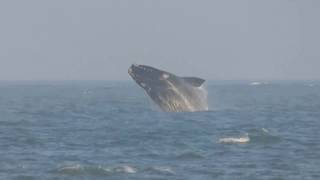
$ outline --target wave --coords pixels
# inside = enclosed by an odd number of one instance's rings
[[[252,141],[256,143],[268,144],[271,143],[276,143],[282,140],[281,139],[276,133],[271,130],[264,128],[260,128],[262,129],[253,129],[249,131]]]
[[[194,152],[185,152],[183,153],[182,153],[176,156],[178,159],[183,160],[199,159],[201,159],[205,158],[205,157],[198,153]]]

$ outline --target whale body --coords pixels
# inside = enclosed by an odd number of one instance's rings
[[[132,64],[128,70],[129,75],[131,76],[140,87],[142,87],[152,100],[159,106],[161,110],[168,112],[185,112],[204,111],[208,110],[207,96],[207,92],[202,86],[205,80],[200,78],[194,77],[180,77],[171,73],[149,66],[144,65],[140,65]]]

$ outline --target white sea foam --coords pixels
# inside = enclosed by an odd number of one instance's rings
[[[262,128],[262,131],[266,133],[270,133],[268,132],[270,131],[264,128]]]
[[[263,85],[267,85],[270,83],[266,82],[261,82],[255,81],[257,82],[252,82],[248,85],[255,86]]]
[[[116,172],[127,173],[136,173],[137,171],[137,169],[131,166],[127,165],[121,165],[123,166],[116,167],[115,170]]]
[[[263,83],[259,82],[252,82],[249,84],[254,86],[257,85],[261,85]]]
[[[246,143],[250,142],[250,138],[247,133],[245,136],[239,137],[231,137],[223,138],[219,139],[219,143]]]
[[[82,167],[78,164],[74,164],[76,165],[71,165],[65,166],[59,169],[59,171],[76,171],[82,169]]]

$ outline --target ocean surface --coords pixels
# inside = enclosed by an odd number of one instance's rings
[[[0,82],[0,180],[56,180],[65,179],[78,180],[123,179],[144,180],[174,180],[245,179],[278,179],[298,180],[305,179],[320,179],[320,81],[277,81],[271,82],[223,81],[212,81],[207,83],[209,102],[209,111],[190,113],[169,113],[161,112],[134,82],[84,81],[63,81],[61,82]]]

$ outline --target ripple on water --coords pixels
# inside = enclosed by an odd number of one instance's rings
[[[177,157],[177,159],[182,160],[191,160],[200,159],[204,159],[205,157],[199,153],[195,152],[186,152],[179,154],[175,157]]]
[[[260,128],[262,129],[254,129],[249,131],[250,135],[250,137],[253,143],[270,144],[277,143],[281,141],[281,137],[276,134],[278,133],[272,132],[272,131],[265,128]]]

